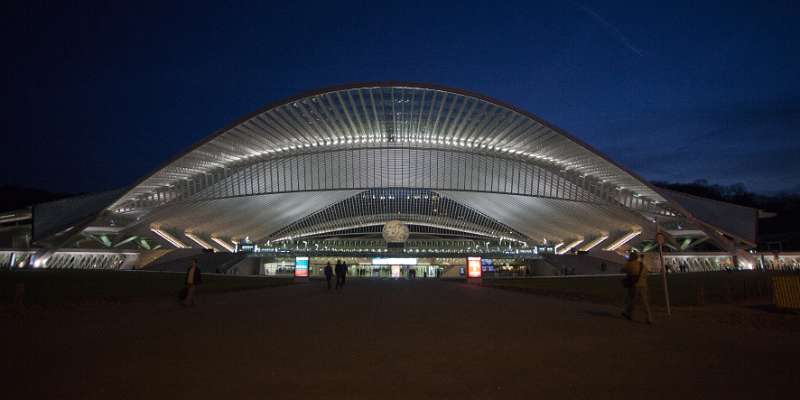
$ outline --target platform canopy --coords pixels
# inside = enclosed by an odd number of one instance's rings
[[[529,243],[589,243],[596,241],[604,246],[638,231],[641,237],[653,237],[656,219],[666,226],[681,226],[722,239],[747,240],[700,220],[645,181],[571,135],[528,112],[481,95],[438,86],[401,83],[378,83],[338,87],[301,95],[263,108],[216,132],[136,183],[107,207],[98,222],[123,226],[125,232],[146,232],[155,228],[181,238],[187,233],[203,239],[276,241],[373,231],[388,220],[399,219],[431,236],[442,235],[503,239]]]

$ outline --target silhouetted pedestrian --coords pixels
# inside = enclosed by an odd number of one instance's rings
[[[196,259],[192,259],[191,264],[187,271],[186,276],[185,282],[186,296],[184,299],[183,304],[185,306],[194,306],[195,302],[194,298],[197,285],[203,282],[202,281],[201,273]]]
[[[342,263],[341,286],[342,288],[345,284],[346,278],[347,272],[348,274],[349,267],[345,260]]]
[[[327,289],[330,290],[331,288],[331,281],[333,273],[333,269],[331,266],[330,262],[327,262],[326,266],[324,268],[324,272],[325,278],[327,282]]]
[[[607,270],[607,264],[605,262],[601,262],[600,267],[601,272],[605,273]]]
[[[335,269],[336,279],[337,277],[335,289],[338,289],[343,287],[345,283],[345,279],[347,270],[347,264],[337,259],[337,263]]]
[[[649,304],[648,287],[648,270],[638,254],[632,253],[622,270],[626,275],[623,281],[623,285],[626,289],[625,306],[622,315],[627,319],[632,320],[637,298],[641,300],[647,314],[647,322],[652,324],[652,317]]]

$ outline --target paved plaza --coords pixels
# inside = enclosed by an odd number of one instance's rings
[[[496,398],[727,398],[776,398],[796,390],[798,349],[796,317],[731,306],[676,310],[670,321],[659,311],[654,325],[624,321],[613,306],[565,301],[521,293],[444,281],[352,280],[342,292],[326,291],[320,281],[284,287],[203,296],[201,288],[198,307],[185,309],[168,299],[28,311],[23,319],[2,315],[2,360],[3,393],[22,394],[5,398],[118,399],[295,399],[318,398],[376,399],[383,398],[479,399]]]

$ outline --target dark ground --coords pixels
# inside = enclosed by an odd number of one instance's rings
[[[597,399],[642,398],[793,398],[797,389],[800,317],[739,306],[680,307],[670,320],[658,312],[654,326],[622,320],[614,306],[561,300],[524,293],[443,281],[352,281],[343,292],[327,292],[318,280],[308,284],[200,296],[197,308],[183,309],[169,297],[162,300],[31,310],[22,318],[0,315],[2,358],[0,373],[7,398],[119,399],[346,398],[433,398],[437,399],[536,398],[586,398]]]
[[[670,299],[671,305],[686,306],[699,306],[713,304],[753,302],[771,303],[773,295],[771,281],[773,277],[789,275],[785,272],[759,271],[736,271],[734,272],[709,272],[673,273],[668,276]],[[578,300],[622,306],[623,299],[620,295],[622,275],[600,275],[563,277],[483,280],[485,285],[494,287],[571,300]],[[652,302],[659,305],[665,305],[662,275],[650,274],[649,279],[650,296]]]
[[[42,307],[47,308],[94,304],[123,303],[146,300],[151,301],[175,296],[185,280],[185,273],[154,272],[142,271],[32,269],[26,270],[0,270],[0,304],[10,304],[16,295],[16,283],[25,283],[25,303],[36,308]],[[291,284],[291,280],[287,278],[263,278],[213,274],[203,274],[203,285],[205,293],[213,293],[257,289]]]

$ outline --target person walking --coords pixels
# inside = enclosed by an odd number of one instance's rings
[[[343,261],[341,267],[341,271],[337,276],[337,283],[339,287],[343,287],[345,285],[347,272],[349,267],[345,261]]]
[[[626,289],[625,304],[622,316],[629,320],[633,320],[633,314],[637,298],[641,300],[643,306],[647,314],[647,323],[649,324],[653,322],[652,316],[649,303],[648,288],[648,271],[640,255],[636,253],[632,253],[623,268],[623,271],[626,275],[623,281],[623,285]]]
[[[197,285],[203,282],[202,281],[201,271],[200,270],[196,259],[192,259],[191,264],[187,271],[186,276],[185,282],[186,288],[186,296],[183,302],[183,306],[194,306],[195,302],[194,298]]]
[[[337,260],[336,264],[335,265],[334,272],[336,276],[336,282],[335,289],[339,289],[342,285],[342,264],[341,260]]]
[[[327,262],[325,267],[324,268],[324,273],[327,284],[327,289],[330,290],[331,288],[331,281],[333,273],[333,269],[331,266],[330,262]]]

